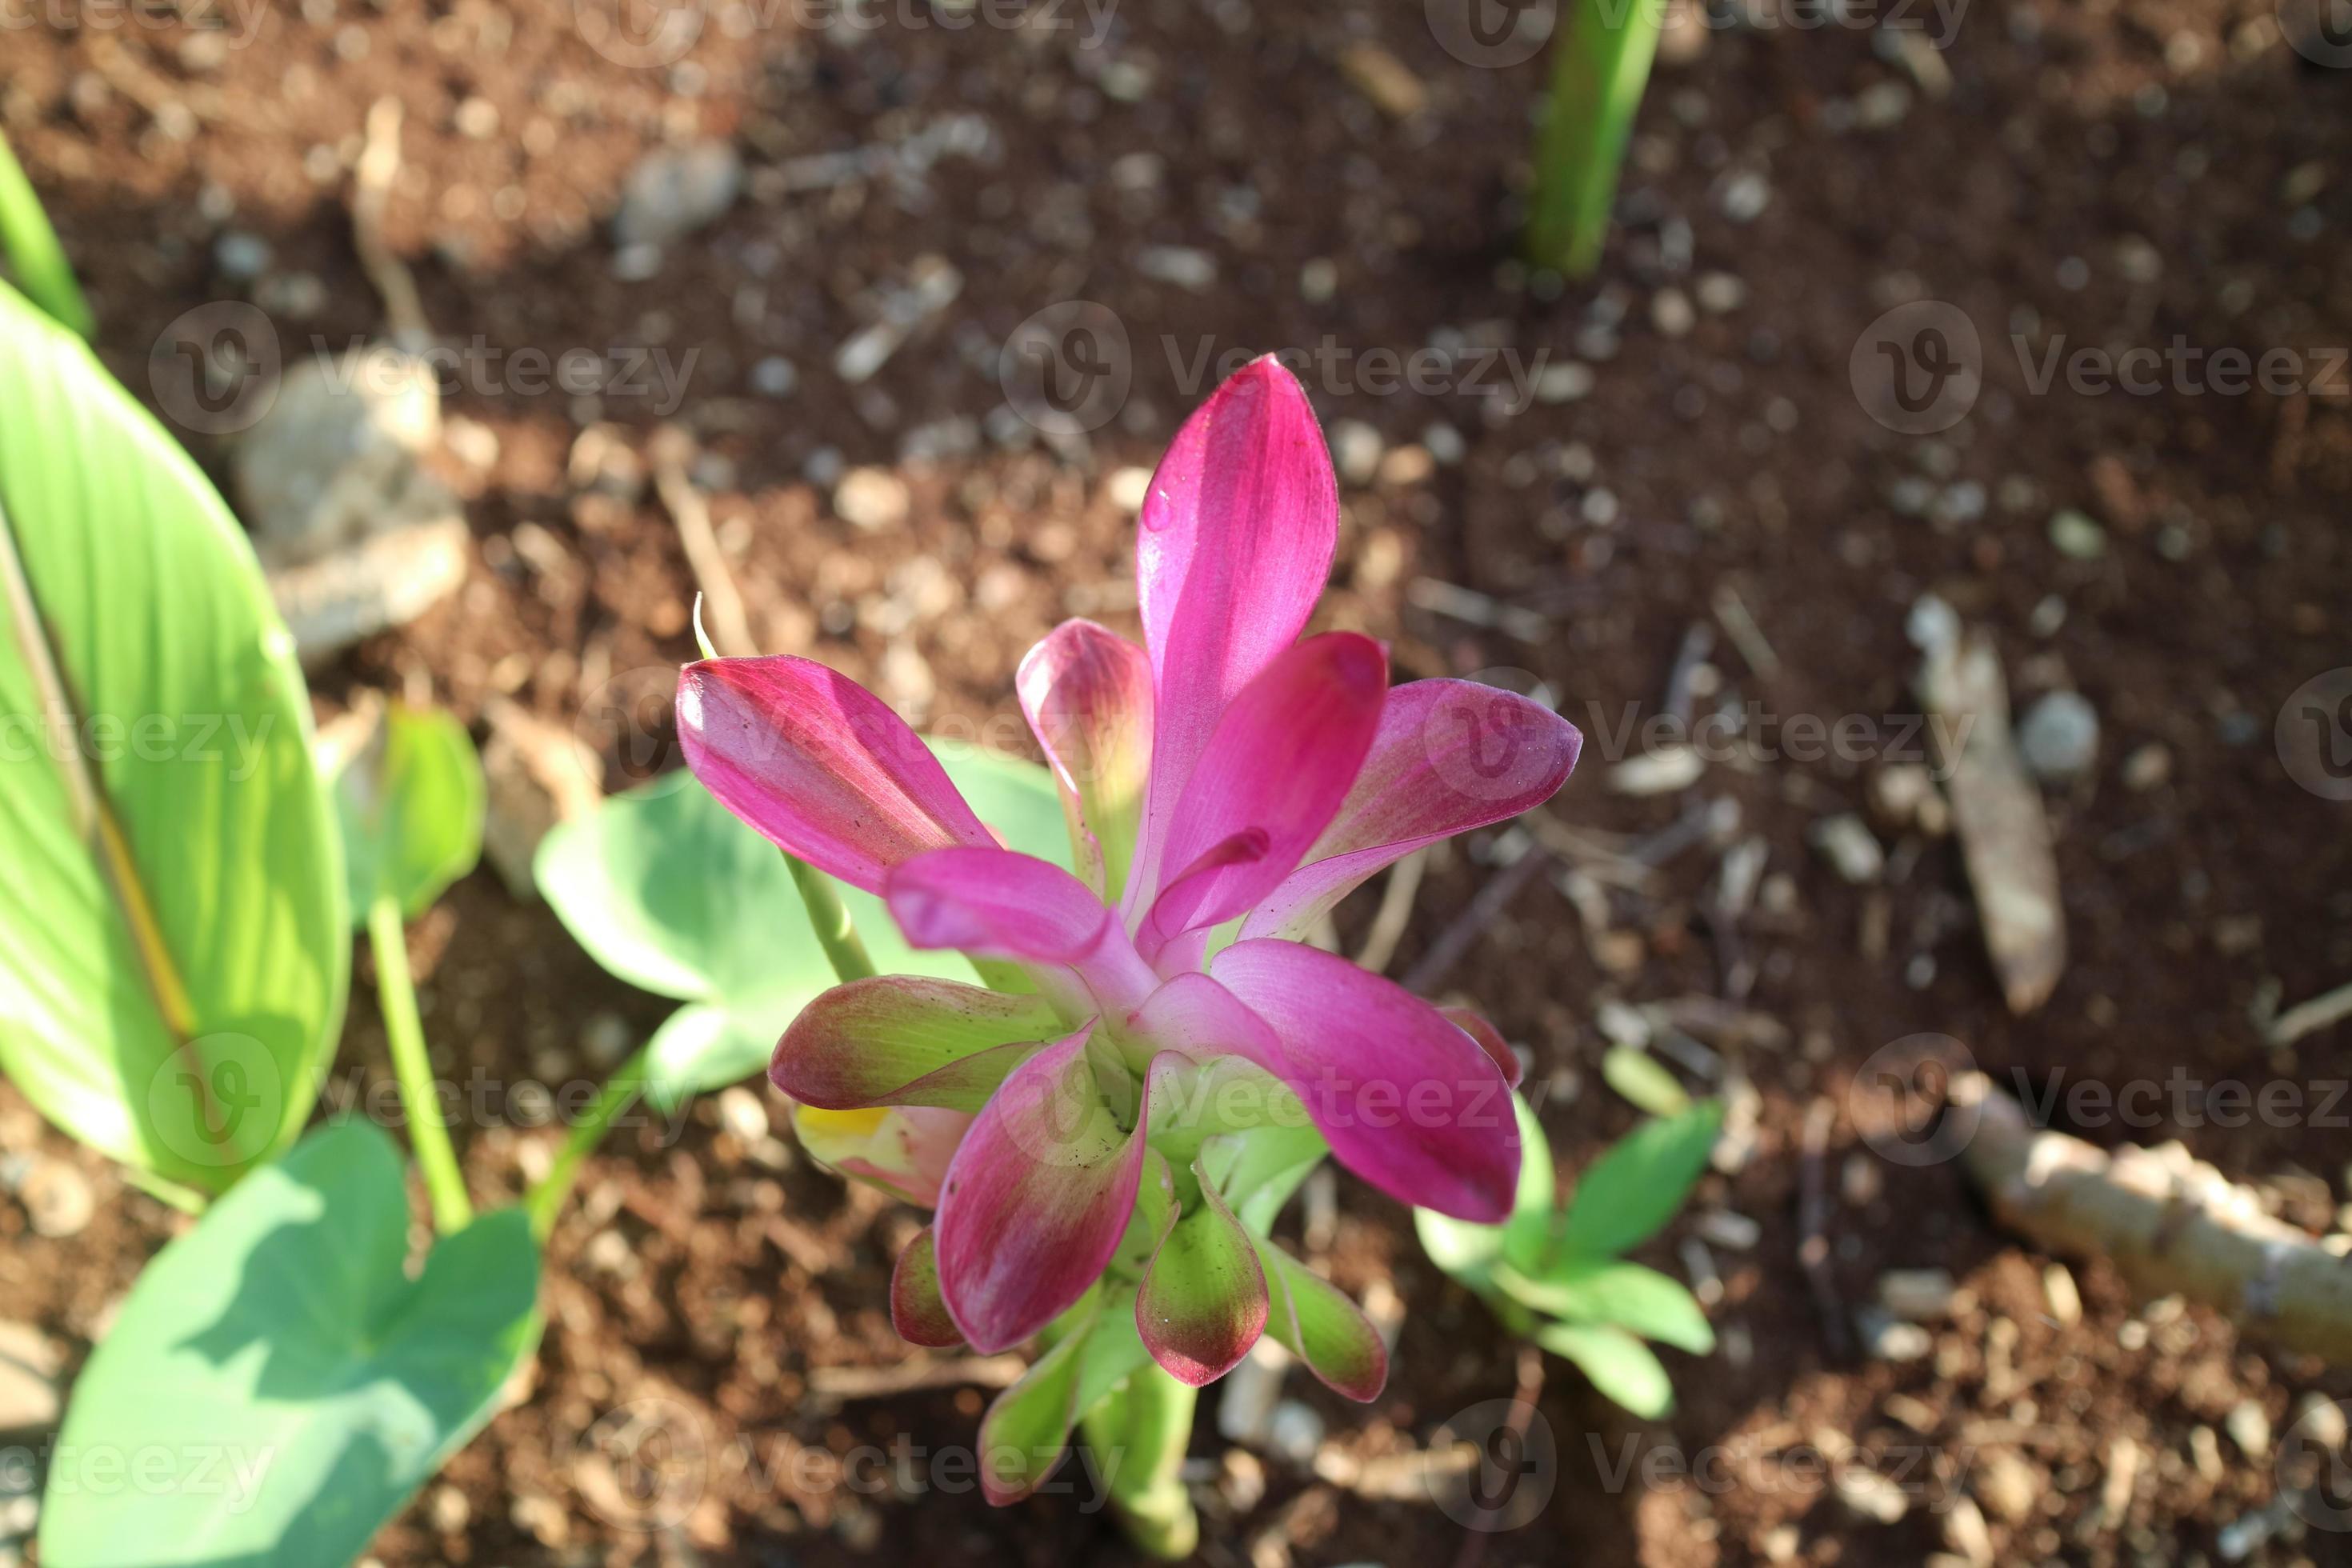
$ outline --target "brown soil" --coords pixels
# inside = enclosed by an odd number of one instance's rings
[[[1730,1210],[1760,1226],[1748,1249],[1716,1246],[1724,1289],[1713,1358],[1669,1357],[1683,1400],[1645,1427],[1551,1363],[1539,1403],[1559,1454],[1557,1487],[1535,1524],[1475,1536],[1424,1500],[1381,1500],[1335,1485],[1340,1462],[1423,1444],[1449,1415],[1509,1397],[1520,1358],[1481,1308],[1421,1258],[1406,1215],[1351,1179],[1328,1255],[1345,1287],[1388,1285],[1404,1310],[1396,1377],[1367,1413],[1302,1386],[1332,1432],[1322,1477],[1272,1456],[1261,1498],[1234,1482],[1206,1403],[1195,1453],[1214,1563],[1918,1563],[1963,1496],[1989,1518],[1998,1562],[2218,1561],[2221,1531],[2270,1504],[2268,1458],[2248,1458],[2223,1429],[2250,1401],[2283,1430],[2300,1399],[2352,1395],[2346,1373],[2268,1352],[2203,1310],[2138,1302],[2097,1262],[2077,1263],[2078,1320],[2053,1316],[2043,1258],[1993,1228],[1951,1164],[1910,1169],[1878,1160],[1844,1109],[1854,1071],[1875,1049],[1922,1031],[1963,1041],[1981,1066],[2038,1088],[2185,1075],[2320,1087],[2347,1073],[2352,1028],[2307,1036],[2291,1051],[2263,1046],[2249,1012],[2352,979],[2352,809],[2300,788],[2271,741],[2286,696],[2352,654],[2352,426],[2340,366],[2315,395],[2034,395],[2008,339],[2317,350],[2352,342],[2352,77],[2300,62],[2252,0],[2000,1],[1966,11],[1951,47],[1915,72],[1884,28],[1716,30],[1696,58],[1661,68],[1646,102],[1602,278],[1552,299],[1506,258],[1541,61],[1483,72],[1452,59],[1413,7],[1137,6],[1067,31],[908,26],[732,34],[715,19],[688,68],[630,70],[581,39],[564,0],[352,4],[272,11],[250,46],[211,56],[181,28],[12,32],[4,119],[90,288],[107,362],[136,390],[150,344],[192,307],[250,291],[223,278],[214,242],[225,226],[324,285],[309,319],[280,318],[289,342],[380,331],[381,306],[357,267],[344,197],[366,106],[395,92],[408,107],[392,241],[411,258],[436,331],[447,341],[699,352],[677,418],[712,458],[700,470],[757,632],[876,683],[934,728],[1013,712],[1019,652],[1064,614],[1133,627],[1129,523],[1109,476],[1150,461],[1204,386],[1180,374],[1207,346],[1412,350],[1447,337],[1595,359],[1589,396],[1496,417],[1458,391],[1382,395],[1308,379],[1325,421],[1367,422],[1391,446],[1462,445],[1349,489],[1334,589],[1323,619],[1391,639],[1402,676],[1474,671],[1539,679],[1587,725],[1583,770],[1549,810],[1560,822],[1642,835],[1726,797],[1768,845],[1781,899],[1732,937],[1706,919],[1717,855],[1673,859],[1647,890],[1606,895],[1608,936],[1589,942],[1575,909],[1539,878],[1480,937],[1444,986],[1475,998],[1533,1055],[1552,1140],[1572,1168],[1634,1114],[1598,1078],[1604,1001],[1719,994],[1740,959],[1788,1038],[1729,1055],[1760,1098],[1752,1150],[1706,1181],[1693,1214]],[[1126,1560],[1116,1531],[1065,1497],[992,1512],[972,1494],[841,1484],[838,1457],[901,1436],[937,1447],[971,1440],[982,1396],[970,1388],[828,1402],[816,1370],[900,1361],[886,1316],[887,1263],[912,1222],[768,1147],[746,1148],[710,1102],[667,1145],[651,1129],[616,1138],[550,1256],[546,1346],[523,1396],[384,1534],[384,1564]],[[2008,1016],[1985,959],[1958,851],[1948,840],[1893,835],[1887,885],[1843,883],[1807,841],[1820,817],[1862,805],[1868,767],[1785,759],[1716,767],[1681,798],[1627,798],[1606,789],[1619,716],[1656,707],[1685,631],[1727,589],[1778,655],[1760,671],[1721,637],[1714,658],[1728,689],[1786,716],[1912,713],[1903,622],[1926,590],[1993,629],[2020,700],[2073,686],[2104,720],[2092,778],[2051,797],[2073,958],[2054,997],[2031,1018]],[[498,457],[464,479],[480,555],[462,593],[404,631],[371,641],[315,684],[324,710],[364,686],[409,688],[476,720],[503,694],[557,721],[612,714],[688,657],[692,581],[667,514],[641,486],[577,486],[566,458],[584,423],[606,419],[637,450],[659,420],[646,402],[460,391],[446,411],[488,428]],[[606,977],[485,870],[464,882],[415,934],[436,1055],[451,1073],[561,1080],[591,1070],[589,1041],[644,1034],[667,1010]],[[907,434],[954,417],[982,421],[1003,402],[995,352],[1046,304],[1087,298],[1110,307],[1134,346],[1135,391],[1119,420],[1063,454],[1005,448],[907,461]],[[8,1314],[37,1321],[79,1352],[174,1226],[6,1100],[0,1148],[83,1161],[102,1200],[96,1222],[69,1242],[24,1235],[20,1212],[0,1202]],[[1848,385],[1848,358],[1879,312],[1911,298],[1950,301],[1986,345],[1987,394],[1967,421],[1938,437],[1899,437],[1873,422]],[[623,178],[648,149],[684,135],[733,139],[751,184],[745,198],[645,282],[617,279],[608,224]],[[2352,1195],[2342,1121],[2084,1128],[2084,1136],[2182,1141],[2315,1225]],[[717,1457],[677,1528],[637,1530],[593,1437],[606,1413],[639,1400]],[[1895,1362],[1858,1348],[1851,1315],[1888,1269],[1940,1267],[1967,1298],[1922,1360]],[[792,158],[899,142],[961,113],[986,122],[977,155],[949,153],[928,177],[785,191]],[[962,295],[861,388],[833,370],[835,347],[875,316],[877,291],[944,258]],[[1819,1305],[1799,1264],[1800,1127],[1822,1097],[1839,1108],[1825,1163],[1834,1305]],[[1433,866],[1392,973],[1404,973],[1470,903],[1493,836],[1477,836]],[[898,468],[913,489],[906,527],[861,534],[832,511],[828,456]],[[1894,1523],[1851,1508],[1805,1460],[1851,1445],[1913,1493]],[[504,1126],[461,1132],[478,1193],[511,1193],[550,1132]],[[1469,587],[1544,617],[1528,640],[1423,609],[1407,599],[1416,579]],[[1341,60],[1376,40],[1429,92],[1421,116],[1384,115]],[[620,787],[667,759],[648,732],[583,723]],[[1700,1484],[1612,1482],[1622,1446],[1709,1458]],[[339,1071],[389,1074],[363,963]],[[2251,1561],[2352,1563],[2352,1536],[2300,1531],[2258,1545]],[[1658,293],[1721,271],[1743,286],[1729,310],[1700,310],[1685,332]],[[1154,280],[1150,247],[1196,246],[1216,259],[1203,288]],[[1916,482],[1975,484],[1980,517],[1914,516]],[[2052,514],[2074,507],[2106,530],[2104,555],[2056,550]],[[800,372],[781,398],[754,390],[753,365],[781,353]],[[2169,775],[2151,788],[2125,783],[2125,763],[2165,748]],[[1727,216],[1743,175],[1769,181],[1752,221]],[[1644,1255],[1677,1273],[1695,1217]],[[197,111],[195,135],[174,140],[168,108]]]

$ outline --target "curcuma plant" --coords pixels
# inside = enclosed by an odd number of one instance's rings
[[[1353,631],[1300,638],[1332,564],[1338,495],[1326,447],[1302,388],[1269,358],[1238,373],[1186,422],[1153,479],[1140,518],[1137,570],[1143,647],[1082,620],[1063,624],[1022,661],[1017,693],[1057,784],[1072,843],[1068,867],[1002,846],[922,742],[875,696],[803,658],[705,658],[681,672],[676,712],[688,764],[714,797],[785,853],[840,984],[806,1003],[784,1031],[769,1067],[814,1154],[937,1213],[897,1263],[891,1309],[912,1342],[998,1352],[1043,1335],[1045,1352],[982,1420],[982,1482],[998,1504],[1028,1495],[1059,1460],[1075,1424],[1108,1459],[1113,1501],[1139,1542],[1163,1554],[1190,1551],[1198,1527],[1178,1479],[1195,1396],[1269,1333],[1341,1394],[1369,1402],[1385,1384],[1386,1347],[1352,1302],[1265,1238],[1278,1207],[1327,1152],[1388,1194],[1463,1222],[1496,1225],[1512,1214],[1524,1153],[1510,1092],[1517,1059],[1475,1015],[1444,1011],[1302,940],[1349,889],[1417,847],[1515,815],[1551,796],[1574,766],[1580,737],[1549,708],[1490,687],[1441,679],[1390,689],[1384,649]],[[833,879],[877,898],[913,950],[964,953],[983,983],[876,972]]]

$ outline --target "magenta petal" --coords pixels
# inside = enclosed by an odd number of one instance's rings
[[[819,663],[795,657],[699,660],[680,671],[676,716],[684,753],[694,774],[729,810],[786,851],[856,887],[877,892],[888,868],[921,851],[959,844],[992,847],[994,843],[920,739],[875,695]]]
[[[964,1337],[982,1354],[1003,1351],[1035,1333],[1082,1296],[1113,1257],[1135,1204],[1146,1146],[1142,1137],[1120,1130],[1104,1104],[1085,1054],[1090,1026],[1037,1053],[1013,1074],[975,1120],[947,1173],[934,1227],[941,1290],[949,1310]]]
[[[1465,831],[1513,817],[1549,798],[1568,778],[1581,748],[1580,731],[1549,708],[1507,690],[1463,680],[1426,679],[1390,690],[1374,741],[1348,796],[1299,867],[1248,918],[1242,935],[1297,938],[1365,879],[1415,849]]]
[[[1091,622],[1073,619],[1059,626],[1024,657],[1015,680],[1022,706],[1055,773],[1083,864],[1089,839],[1101,862],[1105,897],[1116,903],[1123,891],[1138,842],[1151,750],[1152,722],[1151,670],[1146,651]]]
[[[1200,1062],[1219,1055],[1238,1055],[1279,1077],[1287,1071],[1280,1043],[1272,1027],[1211,975],[1198,972],[1180,974],[1158,988],[1130,1016],[1131,1031],[1156,1049],[1181,1051]]]
[[[1337,488],[1327,447],[1303,389],[1290,373],[1265,357],[1233,375],[1184,423],[1154,475],[1139,520],[1137,570],[1139,604],[1155,679],[1154,748],[1142,862],[1151,868],[1187,779],[1226,705],[1301,633],[1329,574],[1339,524]]]
[[[1153,904],[1143,945],[1148,954],[1167,938],[1243,913],[1274,891],[1323,831],[1351,789],[1378,728],[1387,688],[1387,658],[1379,643],[1357,633],[1331,633],[1299,643],[1279,656],[1231,703],[1190,777],[1169,829],[1161,866],[1181,875]],[[1258,844],[1256,854],[1208,860],[1237,842]]]
[[[1524,1064],[1501,1034],[1483,1014],[1465,1006],[1444,1006],[1438,1009],[1441,1015],[1463,1029],[1496,1064],[1510,1087],[1516,1088],[1523,1075]]]
[[[1511,1211],[1522,1149],[1508,1087],[1499,1068],[1472,1037],[1422,999],[1339,957],[1302,944],[1263,940],[1240,942],[1211,961],[1210,974],[1268,1025],[1281,1040],[1287,1080],[1342,1163],[1392,1197],[1475,1223],[1500,1223]]]
[[[978,957],[1071,966],[1084,979],[1100,1005],[1123,1011],[1139,1004],[1158,983],[1109,910],[1070,873],[1040,858],[1004,849],[952,848],[932,851],[909,859],[889,874],[884,889],[888,907],[912,946],[924,949],[952,948]]]

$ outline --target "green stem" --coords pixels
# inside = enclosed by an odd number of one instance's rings
[[[1666,7],[1665,0],[1580,0],[1572,22],[1554,46],[1552,82],[1537,148],[1535,189],[1525,242],[1528,261],[1574,278],[1589,277],[1598,266],[1631,128],[1646,86]]]
[[[92,335],[94,324],[92,314],[78,286],[69,261],[30,184],[4,138],[0,138],[0,245],[26,296],[54,319],[85,340]]]
[[[785,859],[821,945],[841,983],[874,976],[876,971],[835,881],[801,859],[786,853]]]
[[[1139,1550],[1165,1561],[1190,1557],[1199,1543],[1199,1521],[1181,1475],[1192,1431],[1198,1390],[1180,1382],[1154,1363],[1148,1363],[1084,1418],[1083,1429],[1107,1482],[1115,1515]]]
[[[404,921],[396,898],[382,894],[369,909],[368,930],[377,972],[379,1002],[415,1150],[440,1234],[452,1234],[468,1225],[474,1215],[435,1086],[405,949]]]
[[[531,1188],[525,1201],[534,1235],[545,1241],[588,1156],[595,1151],[619,1115],[638,1099],[646,1079],[650,1046],[643,1047],[621,1066],[604,1086],[599,1097],[572,1129],[547,1173]]]

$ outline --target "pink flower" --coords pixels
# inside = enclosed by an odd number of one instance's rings
[[[1385,1352],[1360,1313],[1235,1216],[1261,1194],[1276,1204],[1325,1150],[1392,1197],[1473,1221],[1499,1222],[1510,1209],[1520,1156],[1507,1050],[1475,1018],[1456,1018],[1300,939],[1348,890],[1418,847],[1524,812],[1563,784],[1581,743],[1575,729],[1539,704],[1475,683],[1430,679],[1391,689],[1381,645],[1349,631],[1299,639],[1333,562],[1339,507],[1328,451],[1301,387],[1269,358],[1241,371],[1187,421],[1156,474],[1142,512],[1137,563],[1144,647],[1082,620],[1061,625],[1023,660],[1017,690],[1063,794],[1080,875],[999,847],[920,741],[875,697],[819,664],[795,658],[702,660],[682,672],[677,713],[690,767],[729,809],[791,854],[884,899],[911,943],[1015,966],[1032,989],[1015,992],[909,976],[878,976],[839,986],[809,1005],[779,1042],[770,1074],[780,1089],[821,1112],[919,1106],[972,1117],[944,1173],[934,1226],[901,1263],[895,1304],[909,1338],[999,1351],[1035,1335],[1104,1278],[1132,1284],[1141,1343],[1171,1373],[1196,1385],[1218,1377],[1270,1331],[1342,1391],[1369,1400],[1385,1377]]]

